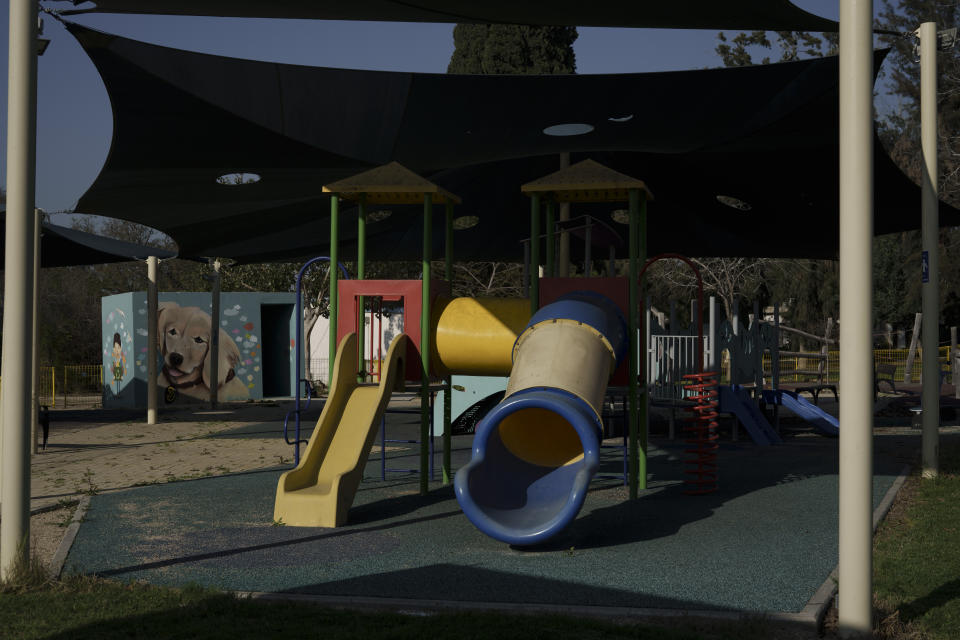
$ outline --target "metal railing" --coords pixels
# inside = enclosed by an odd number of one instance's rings
[[[697,369],[697,335],[659,335],[651,335],[647,355],[647,379],[650,396],[657,399],[680,399],[684,397],[684,374],[699,373]],[[709,347],[709,337],[704,335],[704,363],[708,361]]]

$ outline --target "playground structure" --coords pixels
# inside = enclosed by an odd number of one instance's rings
[[[610,376],[627,384],[630,409],[630,485],[633,498],[646,485],[645,434],[638,429],[638,402],[637,371],[637,309],[641,240],[647,193],[644,183],[587,160],[522,187],[531,199],[531,238],[540,239],[541,195],[547,200],[547,272],[553,272],[553,203],[560,201],[629,201],[630,211],[630,279],[547,279],[531,277],[529,299],[489,301],[448,297],[452,268],[452,215],[456,197],[394,163],[324,187],[331,195],[331,264],[337,264],[338,209],[341,196],[358,202],[358,279],[338,283],[337,270],[331,268],[331,346],[335,368],[327,404],[296,468],[280,478],[274,518],[288,524],[335,526],[344,522],[356,488],[355,471],[362,468],[391,389],[421,383],[420,493],[428,490],[429,397],[434,389],[445,388],[442,480],[450,482],[450,374],[512,375],[507,395],[478,432],[473,461],[458,473],[456,492],[468,517],[484,532],[505,541],[526,545],[546,539],[567,525],[580,509],[586,485],[595,470],[599,437],[599,411]],[[420,281],[366,281],[364,277],[366,204],[375,202],[379,205],[422,204],[424,208],[423,269]],[[362,351],[362,332],[355,338],[367,298],[388,298],[402,304],[406,339],[393,342],[376,390],[365,383],[355,355],[347,356],[345,350]],[[431,219],[434,202],[446,204],[446,282],[430,283]],[[484,460],[492,464],[499,454],[512,468],[494,484]],[[540,242],[531,242],[531,265],[540,264]],[[543,527],[544,507],[551,522]],[[410,331],[419,324],[419,337]]]
[[[688,259],[671,253],[645,260],[642,236],[647,190],[642,183],[588,160],[521,187],[531,200],[531,238],[546,240],[545,273],[554,273],[554,205],[561,201],[629,201],[630,277],[539,278],[531,268],[528,299],[451,298],[453,208],[459,199],[394,163],[324,187],[331,193],[331,256],[314,259],[336,264],[340,197],[358,203],[358,272],[356,280],[338,279],[338,270],[331,267],[331,384],[326,405],[301,458],[298,398],[295,469],[282,475],[277,488],[274,519],[296,526],[340,526],[345,524],[370,450],[393,391],[420,391],[420,492],[428,492],[432,397],[442,391],[443,483],[450,483],[451,376],[509,376],[503,399],[477,424],[471,461],[457,472],[454,484],[456,497],[467,518],[484,534],[514,545],[533,545],[547,540],[568,526],[580,510],[588,486],[597,471],[603,434],[603,405],[608,383],[625,387],[627,421],[626,476],[632,498],[646,486],[647,419],[649,403],[665,402],[692,409],[687,435],[688,493],[706,493],[717,489],[716,420],[718,413],[731,413],[760,446],[781,443],[779,433],[757,406],[762,401],[775,407],[786,406],[827,435],[837,435],[836,420],[795,393],[779,389],[779,373],[774,365],[771,389],[764,389],[763,353],[769,350],[777,363],[780,322],[762,323],[756,311],[747,328],[735,318],[717,323],[714,299],[705,310],[702,292],[694,306],[692,335],[667,335],[639,305],[639,285],[648,266],[660,258]],[[423,270],[421,280],[366,280],[364,276],[366,205],[424,205]],[[404,332],[369,371],[363,364],[365,313],[386,303],[401,310]],[[430,282],[431,212],[435,202],[446,205],[446,279]],[[719,355],[726,352],[730,361],[729,386],[717,388],[716,366]],[[530,265],[540,265],[540,242],[529,242]],[[546,234],[540,234],[541,196],[546,202]],[[703,310],[710,321],[703,327]]]

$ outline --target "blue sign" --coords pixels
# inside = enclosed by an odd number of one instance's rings
[[[929,260],[929,251],[922,251],[922,258],[921,273],[922,283],[928,283],[930,275]]]

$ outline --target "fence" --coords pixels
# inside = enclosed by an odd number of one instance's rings
[[[64,365],[55,367],[51,366],[40,366],[38,381],[38,393],[40,404],[53,408],[98,408],[102,407],[103,381],[103,365]]]
[[[819,362],[820,353],[811,353],[809,358],[798,356],[781,354],[779,358],[781,382],[797,382],[810,381],[811,375],[796,372],[814,370]],[[874,349],[874,365],[891,364],[896,366],[894,378],[897,382],[904,381],[909,349]],[[827,364],[824,382],[839,382],[839,351],[832,350],[827,353]],[[946,371],[950,373],[948,380],[953,384],[951,346],[940,346],[938,350],[938,360],[943,363]],[[911,378],[915,383],[921,380],[923,350],[918,348],[913,362]],[[763,367],[765,372],[771,372],[771,358],[769,352],[763,354]]]

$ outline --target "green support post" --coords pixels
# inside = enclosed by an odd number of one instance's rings
[[[639,400],[639,426],[638,486],[639,490],[645,490],[647,486],[648,422],[649,401],[646,382],[647,376],[646,366],[647,362],[646,353],[646,329],[643,336],[639,336],[639,340],[641,355],[639,362],[639,371],[640,379],[644,381],[644,388]],[[639,265],[645,265],[647,260],[647,212],[646,191],[638,191],[638,222],[636,230],[638,237],[638,261]],[[645,300],[645,276],[642,276],[638,284],[638,299]]]
[[[432,239],[432,195],[427,192],[424,196],[422,273],[421,336],[421,361],[422,365],[421,402],[420,475],[420,495],[427,495],[429,487],[428,477],[429,467],[429,447],[428,440],[431,436],[430,432],[429,397],[430,344],[430,323],[431,319],[430,296],[430,270]]]
[[[443,418],[443,467],[442,471],[444,484],[448,484],[452,481],[451,466],[451,424],[452,402],[452,377],[448,375],[445,381],[446,387],[444,395]],[[452,288],[453,274],[453,202],[446,203],[445,218],[445,279]]]
[[[546,204],[546,258],[545,273],[546,277],[551,278],[555,276],[555,214],[555,203],[549,200]]]
[[[535,314],[539,307],[539,280],[540,246],[539,242],[540,230],[540,201],[539,194],[535,193],[531,195],[531,222],[530,253],[531,257],[530,272],[530,294],[531,314]]]
[[[629,196],[629,313],[628,393],[629,409],[628,413],[629,421],[628,433],[629,447],[629,491],[630,499],[638,498],[639,476],[638,427],[638,355],[639,343],[638,302],[639,252],[637,228],[639,224],[639,189],[629,189]]]
[[[357,265],[357,280],[365,280],[366,224],[366,194],[362,193],[359,198],[358,207],[358,242]],[[360,369],[358,373],[358,381],[363,382],[366,378],[365,353],[365,300],[363,296],[359,296],[357,301],[359,309],[358,326],[358,345]]]
[[[337,194],[332,194],[331,199],[330,245],[329,279],[330,285],[329,302],[329,353],[328,376],[328,390],[332,388],[334,367],[337,346],[338,280],[338,234],[339,200]]]

